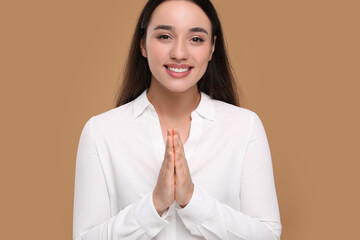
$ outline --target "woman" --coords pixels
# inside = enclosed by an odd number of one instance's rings
[[[73,238],[77,240],[114,239],[280,239],[281,225],[268,144],[262,124],[256,114],[237,105],[236,89],[228,64],[221,27],[215,10],[209,0],[149,0],[140,16],[135,32],[122,86],[116,108],[112,110],[91,118],[84,127],[80,140],[77,158],[75,188]]]

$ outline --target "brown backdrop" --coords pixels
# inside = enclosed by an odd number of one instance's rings
[[[266,1],[213,0],[223,24],[232,63],[247,100],[246,107],[258,113],[262,120],[268,135],[272,154],[283,228],[282,239],[298,240],[311,239],[354,239],[358,234],[358,223],[360,195],[358,191],[360,159],[359,151],[360,117],[359,109],[360,65],[359,4],[351,0]],[[1,239],[71,239],[74,176],[77,145],[82,128],[89,117],[111,109],[114,105],[117,86],[136,20],[145,0],[124,1],[116,0],[64,0],[60,1],[36,0],[2,1],[0,5],[1,111]]]

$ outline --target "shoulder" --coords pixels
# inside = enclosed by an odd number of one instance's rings
[[[252,123],[258,116],[255,112],[249,109],[242,107],[237,106],[218,100],[212,100],[213,102],[214,107],[215,111],[216,119],[217,120],[221,122],[230,122],[228,121],[236,122],[241,123],[239,122],[246,123],[244,122]]]
[[[215,124],[224,131],[228,131],[233,133],[237,133],[243,135],[248,135],[253,133],[257,131],[257,130],[261,131],[265,131],[263,124],[260,118],[257,113],[249,109],[242,107],[237,106],[218,100],[212,100],[213,105],[215,110]]]
[[[130,102],[120,106],[91,117],[86,124],[96,132],[101,132],[106,133],[104,132],[110,131],[115,127],[117,126],[126,125],[126,123],[130,123],[133,119],[133,108],[132,106],[133,102]]]
[[[262,135],[265,136],[265,130],[262,122],[258,114],[253,111],[246,108],[240,107],[217,100],[213,100],[215,108],[216,115],[215,116],[216,120],[216,124],[224,131],[228,131],[234,134],[240,134],[237,136],[246,136],[250,137],[251,135],[258,136]]]
[[[112,121],[116,121],[120,119],[125,119],[132,118],[133,116],[133,111],[132,104],[133,106],[133,101],[130,102],[120,106],[104,112],[94,116],[97,122],[106,123],[108,123]]]

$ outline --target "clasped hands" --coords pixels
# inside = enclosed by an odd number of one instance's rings
[[[164,159],[158,176],[157,183],[153,192],[153,199],[154,205],[160,217],[164,211],[175,201],[182,207],[185,207],[189,202],[192,196],[194,189],[194,184],[193,184],[185,155],[184,149],[181,141],[179,129],[167,129],[167,138]]]

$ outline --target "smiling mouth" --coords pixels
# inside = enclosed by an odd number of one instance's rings
[[[165,65],[165,67],[169,70],[173,72],[180,73],[186,72],[190,71],[191,67],[185,68],[179,68],[169,67]]]

